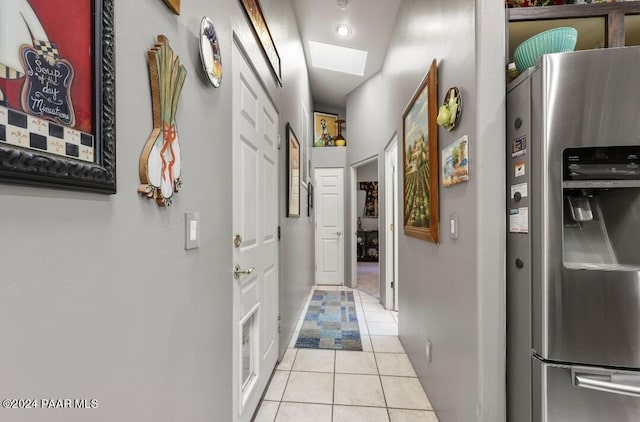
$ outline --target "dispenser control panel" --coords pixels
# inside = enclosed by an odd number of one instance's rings
[[[590,180],[633,180],[640,179],[640,146],[613,146],[609,147],[600,147],[568,148],[563,151],[563,181]]]

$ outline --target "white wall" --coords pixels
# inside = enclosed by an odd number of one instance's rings
[[[347,148],[343,147],[314,147],[312,150],[312,163],[314,168],[345,168],[347,160]]]
[[[350,131],[348,140],[348,159],[349,165],[363,161],[379,154],[383,154],[386,143],[392,138],[380,125],[388,119],[384,115],[385,106],[382,102],[382,78],[380,72],[365,82],[358,88],[347,95],[347,120],[346,124]]]
[[[402,114],[433,60],[438,61],[438,84],[437,103],[441,102],[448,88],[455,85],[461,89],[464,110],[459,126],[452,133],[439,128],[439,150],[443,149],[463,135],[470,135],[470,182],[445,189],[440,186],[440,245],[399,234],[400,338],[442,422],[503,421],[505,417],[504,369],[505,365],[504,318],[504,152],[504,31],[504,3],[500,0],[402,0],[383,70],[347,97],[347,109],[350,138],[359,142],[349,150],[348,161],[350,165],[371,156],[383,154],[384,147],[397,132],[399,141],[399,168],[403,168]],[[448,232],[448,215],[455,212],[459,219],[459,239],[451,239]],[[427,338],[432,342],[432,362],[426,360],[425,345]],[[384,237],[380,237],[381,266],[384,266]],[[385,226],[384,205],[380,205],[380,223]],[[380,180],[380,199],[384,200],[384,181]]]
[[[280,112],[280,127],[283,140],[286,121],[299,128],[301,102],[312,112],[307,74],[290,1],[261,0],[263,8],[282,60],[284,88],[275,84],[237,0],[184,0],[180,17],[171,14],[161,0],[115,1],[116,54],[117,194],[111,196],[0,184],[0,398],[46,398],[97,399],[100,407],[93,410],[41,410],[29,411],[0,409],[0,420],[17,422],[43,420],[50,422],[173,421],[231,421],[232,258],[231,205],[231,61],[232,31],[236,30]],[[165,34],[188,71],[177,115],[182,152],[184,189],[174,196],[173,207],[161,208],[137,193],[139,156],[153,126],[146,53],[154,44],[157,34]],[[283,318],[282,344],[288,341],[311,282],[312,249],[311,224],[309,218],[291,219],[284,218],[284,170],[281,166],[280,218],[282,226],[281,301]],[[220,89],[211,88],[202,74],[198,47],[200,20],[205,14],[213,20],[221,44],[224,73]],[[184,211],[200,211],[200,249],[184,251]],[[280,162],[285,163],[285,148],[280,151]]]
[[[377,157],[379,162],[383,161],[385,145],[390,141],[392,136],[384,132],[380,125],[384,123],[384,106],[382,102],[382,75],[378,73],[365,82],[359,87],[347,95],[347,125],[350,129],[348,141],[347,161],[349,168],[360,165],[370,159]],[[383,236],[379,236],[379,256],[380,274],[384,273],[385,269]],[[379,198],[384,198],[384,172],[378,172],[379,188],[378,192]],[[349,203],[347,207],[348,216],[361,213],[360,208],[352,209],[358,207],[357,200],[355,204]],[[346,267],[347,274],[355,274],[355,263],[349,254]],[[347,238],[346,247],[349,252],[356,249],[356,239],[351,236]],[[357,225],[350,217],[347,221],[350,226],[348,231],[353,234],[357,229]],[[383,203],[381,199],[379,205],[379,217],[377,221],[381,222],[384,214]],[[354,182],[349,170],[346,181],[347,185],[351,187]],[[381,295],[382,303],[385,306],[384,295]]]
[[[476,66],[478,82],[477,93],[480,100],[476,109],[478,146],[474,149],[479,165],[477,187],[478,214],[474,220],[478,238],[476,253],[478,265],[476,278],[478,285],[478,360],[477,367],[479,383],[476,413],[479,419],[485,421],[500,421],[506,418],[505,380],[506,376],[506,307],[505,284],[506,234],[505,224],[506,218],[506,180],[505,176],[506,136],[506,95],[496,95],[506,91],[504,66],[505,60],[505,36],[506,32],[503,5],[499,0],[477,0],[476,5],[477,47],[479,51]]]

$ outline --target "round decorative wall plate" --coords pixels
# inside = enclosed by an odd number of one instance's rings
[[[222,77],[222,62],[220,49],[216,32],[212,22],[208,17],[203,17],[201,22],[200,39],[200,55],[203,68],[211,84],[216,88],[220,86]]]
[[[462,112],[462,100],[460,90],[456,87],[452,87],[447,90],[443,103],[440,107],[438,113],[437,124],[443,127],[448,131],[453,130],[459,122]]]

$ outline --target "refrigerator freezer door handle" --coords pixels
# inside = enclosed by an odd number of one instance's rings
[[[572,379],[574,387],[590,389],[617,394],[636,397],[640,397],[640,376],[612,374],[596,373],[589,374],[572,369]],[[615,382],[615,381],[625,379],[632,382],[630,384]]]

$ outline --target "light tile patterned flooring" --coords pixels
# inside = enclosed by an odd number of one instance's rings
[[[353,290],[364,351],[349,351],[293,348],[306,311],[306,306],[283,359],[278,365],[254,420],[258,422],[439,422],[398,338],[398,313],[384,310],[376,298],[362,291]],[[338,289],[352,290],[344,287],[318,286],[315,288],[326,290]]]

